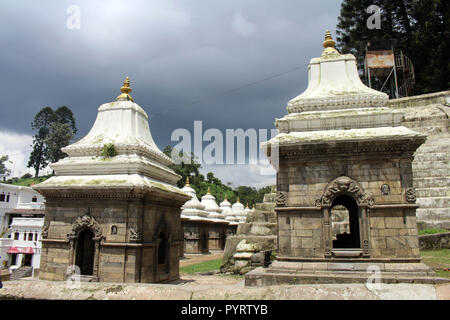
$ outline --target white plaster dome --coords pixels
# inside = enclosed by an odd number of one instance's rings
[[[213,212],[221,213],[222,211],[222,209],[217,205],[215,197],[210,193],[210,190],[208,190],[208,193],[202,197],[201,204],[203,204],[205,206],[205,210],[208,212],[215,213]]]
[[[57,175],[66,175],[79,173],[84,175],[96,173],[103,174],[130,174],[134,173],[146,175],[175,185],[180,177],[166,166],[174,163],[156,145],[152,137],[149,126],[147,113],[137,104],[130,100],[126,100],[120,95],[117,101],[103,104],[99,107],[97,117],[93,126],[87,135],[78,141],[62,149],[69,157],[51,165]],[[109,144],[113,145],[117,155],[105,162],[102,153],[104,146]],[[127,93],[131,91],[127,77],[123,88],[128,88]]]
[[[385,106],[389,100],[388,95],[368,87],[361,81],[357,70],[356,59],[352,54],[340,54],[334,47],[335,43],[330,34],[327,30],[324,45],[325,49],[321,57],[311,59],[308,69],[308,87],[302,94],[289,101],[287,108],[288,113],[296,113],[308,111],[330,110],[358,108],[379,107]]]
[[[232,209],[233,213],[239,213],[244,212],[244,205],[239,202],[239,197],[237,201],[237,202],[232,205]]]
[[[205,211],[205,205],[202,204],[197,198],[195,190],[189,185],[189,181],[187,181],[186,185],[180,190],[187,194],[191,196],[191,199],[184,204],[181,208],[182,210],[181,215],[189,218],[196,217],[207,217],[209,213]]]
[[[224,200],[224,202],[223,200],[220,204],[220,208],[221,208],[223,213],[225,214],[226,213],[231,213],[232,211],[231,207],[231,203],[228,200],[226,196]]]
[[[137,104],[133,100],[129,94],[132,90],[127,77],[121,89],[122,93],[116,101],[104,104],[99,107],[97,117],[93,126],[87,135],[78,141],[62,149],[69,156],[49,166],[55,171],[55,176],[35,186],[35,190],[54,189],[60,186],[65,186],[73,188],[88,188],[121,187],[152,188],[176,193],[186,199],[186,195],[175,185],[181,177],[167,166],[173,163],[156,145],[151,134],[146,112]],[[105,153],[105,149],[110,151]]]

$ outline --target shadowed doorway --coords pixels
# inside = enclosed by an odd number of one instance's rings
[[[95,246],[93,238],[94,236],[93,232],[88,229],[85,229],[79,233],[77,241],[76,258],[76,264],[80,269],[81,275],[93,275],[93,271],[94,257]]]
[[[342,195],[335,198],[332,204],[331,211],[333,216],[333,208],[336,206],[344,206],[348,214],[348,228],[342,233],[336,234],[336,240],[333,240],[333,248],[361,248],[360,239],[359,217],[358,210],[358,206],[356,202],[352,197],[346,195]]]

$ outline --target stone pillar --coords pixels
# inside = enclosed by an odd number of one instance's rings
[[[68,264],[69,266],[74,265],[75,265],[74,256],[75,246],[75,242],[76,236],[69,236],[69,247],[70,245],[69,252],[69,257]]]
[[[362,210],[361,215],[361,246],[363,251],[363,255],[364,257],[368,257],[370,256],[369,249],[369,228],[368,213],[369,209],[366,207],[364,207],[360,210]]]
[[[322,210],[323,214],[324,226],[323,230],[324,234],[324,241],[323,246],[324,244],[325,257],[331,257],[332,253],[332,226],[330,214],[330,209],[328,208],[323,208]]]
[[[101,237],[96,237],[93,239],[95,243],[94,263],[93,272],[93,276],[97,278],[98,280],[99,262],[100,244],[100,243],[102,239]]]

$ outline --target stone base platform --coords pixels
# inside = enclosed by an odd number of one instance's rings
[[[426,265],[422,263],[364,262],[296,262],[274,261],[269,268],[258,268],[250,272],[245,275],[245,286],[254,287],[277,285],[314,284],[349,283],[376,283],[376,272],[379,272],[380,278],[380,282],[389,284],[402,283],[436,284],[449,283],[450,279],[434,277],[434,272]]]

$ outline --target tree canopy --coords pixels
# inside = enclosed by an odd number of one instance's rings
[[[447,51],[450,46],[450,27],[449,23],[450,5],[448,0],[344,0],[341,5],[341,12],[338,18],[337,33],[338,48],[344,53],[351,53],[359,57],[364,56],[365,44],[391,40],[396,42],[395,48],[401,51],[411,59],[414,66],[416,83],[412,93],[420,94],[446,90],[450,87],[450,64]],[[380,8],[380,28],[368,28],[367,21],[374,13],[367,8],[374,5]]]
[[[35,169],[35,177],[38,177],[39,171],[47,166],[51,162],[56,162],[65,157],[66,156],[61,150],[61,148],[67,146],[74,136],[76,131],[75,120],[72,112],[67,106],[61,106],[55,111],[51,108],[47,106],[42,109],[36,114],[31,126],[33,130],[37,131],[33,138],[32,152],[31,152],[27,166]]]
[[[10,170],[6,168],[5,162],[6,163],[8,161],[9,157],[6,155],[2,156],[0,156],[0,174],[2,175],[6,175],[10,173]]]

